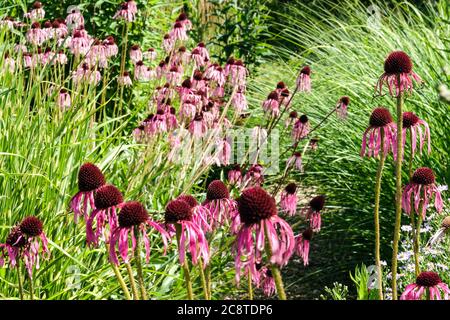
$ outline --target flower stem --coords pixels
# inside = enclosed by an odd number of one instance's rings
[[[248,296],[249,300],[253,300],[253,293],[252,278],[249,270],[248,275]]]
[[[30,300],[34,300],[34,296],[33,281],[31,276],[29,274],[27,278],[28,278],[29,288],[29,292]]]
[[[396,179],[395,211],[395,223],[393,245],[392,266],[391,270],[392,274],[392,296],[393,300],[397,300],[398,296],[397,291],[397,274],[398,250],[400,231],[401,217],[402,209],[401,205],[402,189],[402,183],[401,179],[402,169],[402,148],[403,142],[402,131],[403,123],[402,119],[403,97],[402,92],[399,92],[397,99],[397,151],[395,163]],[[400,85],[400,74],[397,77],[398,84]]]
[[[125,263],[129,276],[131,288],[133,293],[133,298],[136,300],[140,300],[139,294],[136,286],[134,277],[132,268],[131,267],[130,263]]]
[[[421,214],[423,207],[423,201],[421,201],[419,207],[419,212],[416,226],[414,236],[414,241],[413,245],[414,255],[415,269],[415,273],[416,277],[418,277],[421,271],[420,270],[420,234],[421,226],[423,219],[422,212]],[[413,215],[412,211],[410,215]]]
[[[140,256],[140,239],[139,234],[140,233],[136,232],[136,249],[134,253],[134,255],[137,271],[139,287],[140,287],[141,298],[144,300],[148,300],[148,298],[145,287]]]
[[[132,300],[130,293],[120,272],[117,266],[113,263],[111,263],[111,265],[115,274],[116,277],[122,289],[127,300]]]
[[[187,292],[187,296],[188,300],[193,300],[193,293],[192,286],[188,264],[186,258],[182,266],[184,273],[185,280]],[[181,231],[181,226],[178,222],[175,226],[176,230],[176,234],[178,246],[180,246]]]
[[[23,286],[22,281],[22,277],[20,267],[20,261],[18,260],[17,262],[17,266],[18,278],[19,294],[20,300],[24,300]]]
[[[280,300],[287,300],[281,275],[279,268],[276,264],[271,263],[271,267],[272,275],[274,279],[278,295]],[[266,245],[266,251],[269,261],[270,262],[272,255],[272,249],[271,244],[269,239],[270,239],[268,231],[267,226],[268,225],[264,224],[264,229],[266,240],[267,240]]]
[[[384,166],[385,161],[384,146],[384,132],[385,131],[381,130],[381,153],[377,171],[376,175],[375,198],[374,218],[375,234],[375,260],[377,271],[378,293],[380,300],[383,300],[382,270],[381,266],[380,255],[380,234],[379,211],[380,198],[381,190],[381,186],[382,174]]]
[[[204,293],[204,296],[206,300],[210,300],[210,294],[208,288],[208,284],[206,280],[205,273],[203,269],[203,262],[201,258],[199,258],[198,263],[199,270],[202,284],[203,289]]]

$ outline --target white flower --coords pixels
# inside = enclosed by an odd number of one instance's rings
[[[412,227],[409,225],[403,225],[402,227],[401,225],[401,230],[405,232],[410,232],[412,231]]]

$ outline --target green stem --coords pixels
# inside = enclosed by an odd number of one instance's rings
[[[29,274],[28,276],[29,290],[30,300],[34,300],[34,296],[33,281],[31,276]]]
[[[375,232],[375,259],[377,271],[378,293],[380,300],[383,300],[382,272],[380,257],[380,234],[379,211],[380,198],[381,190],[381,186],[382,174],[384,166],[385,161],[384,146],[384,132],[385,131],[381,130],[381,153],[377,171],[376,175],[375,198],[374,218]]]
[[[122,289],[127,300],[132,300],[130,293],[120,272],[117,266],[113,263],[111,263],[111,265],[115,274],[116,277]]]
[[[199,270],[202,284],[203,289],[204,293],[205,300],[210,300],[210,294],[208,288],[207,279],[206,281],[205,273],[203,269],[203,262],[201,258],[199,258],[198,263]]]
[[[134,253],[134,255],[137,271],[139,287],[140,287],[141,298],[144,300],[148,300],[148,298],[145,287],[140,256],[140,239],[139,234],[140,233],[136,232],[136,249]]]
[[[402,92],[400,92],[397,97],[397,152],[395,164],[396,178],[395,212],[395,223],[393,244],[392,267],[392,296],[393,300],[397,300],[398,296],[397,291],[397,275],[398,249],[400,233],[401,217],[402,209],[401,205],[402,189],[402,182],[401,178],[402,170],[402,148],[403,142],[402,131],[403,123],[402,119],[403,97]],[[400,85],[400,75],[397,76],[398,85]]]
[[[280,300],[287,300],[281,275],[280,271],[277,265],[271,263],[271,267],[272,275],[274,279],[278,295]],[[269,262],[272,256],[272,249],[271,245],[268,231],[267,226],[268,225],[264,224],[264,228],[265,236],[267,241],[266,244],[266,249]]]
[[[188,300],[194,300],[192,286],[189,269],[187,261],[187,259],[186,258],[182,266],[184,273],[185,280],[187,292],[187,296]],[[181,225],[177,222],[175,225],[176,230],[176,234],[178,246],[180,246],[181,231]]]
[[[419,207],[419,211],[416,228],[415,228],[413,249],[414,251],[415,272],[416,277],[418,277],[421,271],[420,268],[420,234],[421,226],[423,219],[422,212],[421,214],[423,207],[423,201],[421,201]],[[413,215],[412,211],[410,215]]]
[[[139,294],[136,286],[134,277],[132,268],[131,267],[130,263],[125,263],[127,269],[128,275],[129,273],[130,284],[133,294],[133,298],[136,300],[140,300]]]
[[[22,282],[22,278],[20,266],[20,262],[21,261],[17,260],[17,266],[16,264],[18,274],[18,278],[19,294],[20,300],[24,300],[23,286]]]

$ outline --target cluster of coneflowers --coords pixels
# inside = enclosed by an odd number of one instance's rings
[[[398,298],[397,293],[397,262],[399,235],[402,209],[410,218],[413,235],[413,243],[415,267],[416,283],[406,287],[405,292],[401,295],[400,299],[435,299],[448,298],[449,290],[447,285],[443,284],[438,275],[431,271],[422,271],[420,263],[420,230],[427,211],[431,209],[433,200],[436,211],[440,213],[443,208],[443,203],[440,190],[436,184],[434,172],[431,168],[421,167],[413,171],[413,161],[417,151],[421,154],[426,144],[428,153],[431,153],[430,130],[428,124],[413,112],[403,110],[405,97],[413,92],[413,82],[422,83],[421,79],[413,70],[413,63],[409,56],[401,51],[394,51],[387,56],[384,65],[384,72],[379,79],[376,88],[376,92],[381,95],[384,84],[388,87],[389,94],[396,99],[396,122],[387,107],[378,107],[373,110],[369,120],[369,126],[363,134],[361,156],[373,157],[378,159],[378,168],[376,177],[375,198],[375,257],[377,269],[379,298],[384,299],[383,290],[382,271],[380,257],[380,236],[379,213],[382,173],[386,157],[392,153],[396,168],[396,193],[395,200],[396,216],[393,245],[392,272],[392,296],[394,300]],[[404,161],[408,161],[408,169],[409,183],[403,186],[402,181],[402,165]]]

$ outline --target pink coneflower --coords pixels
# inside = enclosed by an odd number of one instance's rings
[[[189,63],[191,57],[185,46],[180,46],[177,51],[172,58],[171,62],[172,62],[173,65],[177,65],[181,66],[181,65]]]
[[[124,71],[122,75],[118,77],[118,81],[119,85],[123,86],[128,87],[132,85],[132,81],[131,79],[128,71]]]
[[[247,69],[246,69],[242,60],[235,60],[234,58],[230,58],[227,62],[224,73],[226,77],[229,77],[229,80],[232,86],[237,86],[241,88],[245,88],[246,83]]]
[[[52,22],[53,34],[53,38],[57,39],[64,38],[68,35],[68,30],[66,25],[64,21],[55,20]]]
[[[178,40],[183,41],[187,40],[188,38],[186,31],[182,23],[178,22],[176,22],[173,27],[173,29],[169,32],[170,36],[174,41]]]
[[[143,61],[137,61],[135,65],[134,72],[134,79],[137,80],[143,80],[146,78],[147,66],[145,66]]]
[[[212,64],[205,70],[204,77],[209,80],[214,81],[217,83],[218,87],[222,87],[225,85],[226,79],[224,71],[222,67],[216,63]]]
[[[86,238],[88,245],[92,245],[96,246],[100,237],[105,235],[105,229],[107,223],[111,232],[117,227],[117,216],[116,212],[123,204],[123,197],[121,192],[113,185],[103,185],[94,192],[94,202],[95,208],[91,213],[86,222]],[[96,231],[93,230],[94,220],[96,220]],[[109,239],[106,239],[107,242]]]
[[[236,111],[236,112],[241,113],[247,110],[248,106],[247,100],[245,94],[240,90],[238,90],[232,97],[232,104]]]
[[[77,55],[84,55],[89,51],[90,45],[90,40],[88,37],[84,36],[82,32],[81,31],[77,29],[73,34],[68,43],[68,46],[72,54]]]
[[[137,4],[135,1],[131,0],[126,0],[126,2],[128,5],[128,10],[132,13],[136,15],[138,11]]]
[[[165,34],[163,37],[163,45],[162,43],[163,49],[167,52],[173,51],[172,50],[175,44],[174,38],[173,40],[170,34]]]
[[[5,26],[9,29],[11,30],[15,27],[16,23],[14,20],[14,18],[9,16],[6,16],[0,20],[0,26]]]
[[[114,37],[110,36],[108,36],[103,42],[103,43],[105,47],[105,52],[107,56],[108,57],[112,57],[117,55],[118,53],[118,47],[116,43],[115,42]]]
[[[19,225],[12,228],[10,233],[8,236],[5,244],[0,244],[2,256],[0,260],[0,265],[3,265],[5,253],[4,250],[6,249],[11,267],[15,267],[18,259],[23,259],[30,278],[32,278],[33,268],[39,269],[40,265],[39,260],[42,253],[44,258],[48,259],[50,254],[48,248],[48,241],[43,229],[43,223],[36,217],[30,216],[23,219]],[[42,251],[41,248],[41,243],[42,245]]]
[[[211,231],[211,227],[208,221],[211,215],[209,209],[202,205],[198,203],[196,199],[193,196],[189,195],[181,195],[176,198],[178,200],[182,200],[188,203],[191,208],[192,214],[192,221],[204,231]]]
[[[24,14],[24,17],[33,20],[40,20],[44,19],[45,15],[45,11],[41,2],[37,1],[33,3],[33,8],[31,11]]]
[[[43,44],[47,39],[47,35],[45,31],[41,29],[39,22],[33,22],[30,29],[27,31],[26,36],[27,41],[33,45],[39,46]]]
[[[204,118],[202,113],[198,112],[197,112],[192,120],[189,125],[189,131],[194,137],[199,138],[203,136],[206,133],[207,129],[207,124]]]
[[[188,18],[187,14],[183,12],[178,16],[177,20],[175,21],[181,23],[183,27],[187,30],[191,30],[192,28],[192,23]]]
[[[95,209],[94,194],[95,191],[106,183],[105,179],[101,171],[97,166],[89,162],[82,165],[79,170],[78,175],[78,186],[79,192],[74,195],[70,202],[70,208],[74,213],[74,219],[76,224],[79,216],[83,216],[87,221],[88,215],[88,205],[93,210]]]
[[[167,82],[173,85],[177,85],[180,81],[181,83],[182,73],[179,67],[175,66],[172,66],[169,70],[166,75]]]
[[[120,5],[120,9],[117,11],[113,17],[113,19],[122,19],[128,22],[133,22],[135,18],[136,13],[133,6],[130,6],[128,2],[125,2]]]
[[[192,221],[193,212],[190,205],[183,200],[176,199],[171,201],[170,201],[166,207],[165,216],[165,220],[167,224],[178,224],[180,228],[179,251],[179,257],[181,265],[185,263],[186,255],[186,248],[190,251],[192,262],[195,266],[201,257],[203,264],[202,268],[205,268],[209,261],[209,252],[208,243],[204,234],[197,224]]]
[[[344,96],[340,98],[336,106],[336,112],[339,118],[345,119],[347,116],[348,111],[348,107],[350,100],[351,99],[347,96]]]
[[[71,99],[70,95],[67,91],[66,89],[61,89],[58,95],[57,102],[58,107],[59,107],[64,110],[70,107],[71,105]]]
[[[215,158],[216,163],[219,167],[221,165],[225,166],[230,164],[231,158],[231,145],[229,139],[230,141],[230,139],[226,137],[224,138],[220,138],[216,140],[216,149],[217,147],[216,153],[214,158]],[[206,112],[204,112],[205,116]]]
[[[297,151],[295,152],[294,152],[292,156],[288,159],[287,164],[288,167],[293,165],[295,168],[301,172],[303,172],[302,157],[302,156],[301,152]]]
[[[288,127],[295,123],[297,119],[298,115],[297,111],[291,111],[286,119],[285,124],[286,127]]]
[[[54,35],[54,33],[52,27],[52,23],[49,21],[45,21],[42,26],[42,31],[45,33],[46,37],[47,40],[51,39]]]
[[[301,139],[305,138],[309,133],[310,129],[310,125],[308,117],[305,115],[301,115],[295,122],[292,131],[292,137],[295,142],[299,141]]]
[[[26,51],[23,55],[24,65],[25,68],[34,68],[36,66],[35,59],[33,59],[33,55],[31,53],[27,52]]]
[[[300,234],[295,237],[296,241],[296,249],[295,249],[298,256],[303,260],[304,266],[306,266],[309,264],[309,260],[310,242],[312,238],[313,234],[313,229],[309,228],[305,230]]]
[[[227,175],[228,179],[228,183],[231,185],[235,185],[239,186],[241,184],[242,180],[242,173],[241,168],[239,165],[235,165],[231,170],[229,170]]]
[[[143,58],[144,58],[151,61],[155,60],[157,56],[157,54],[154,48],[149,48],[147,51],[143,52]]]
[[[413,194],[414,204],[414,210],[417,215],[421,214],[424,219],[425,217],[427,208],[432,197],[435,196],[435,201],[434,205],[439,214],[443,208],[443,203],[440,190],[435,183],[435,177],[432,169],[425,167],[417,168],[412,176],[411,181],[404,187],[402,197],[402,207],[409,216],[412,212],[411,201],[411,197]]]
[[[285,212],[290,216],[292,216],[296,214],[297,208],[297,195],[296,193],[297,189],[297,185],[294,183],[289,183],[281,194],[281,198],[280,205],[281,209]]]
[[[367,155],[369,157],[376,157],[381,150],[382,138],[384,147],[383,153],[387,155],[389,151],[392,151],[395,157],[396,151],[396,126],[388,109],[380,107],[375,109],[374,109],[370,117],[369,126],[365,131],[363,135],[362,147],[360,155],[363,157]],[[369,140],[367,143],[367,136],[369,133]]]
[[[311,68],[308,66],[306,66],[301,69],[299,76],[298,76],[296,81],[297,89],[301,92],[311,92],[311,78],[310,80]]]
[[[312,151],[316,151],[318,147],[319,138],[311,138],[309,142],[309,146]]]
[[[70,30],[74,30],[80,28],[78,27],[84,26],[84,18],[79,9],[77,8],[72,8],[72,10],[70,12],[67,16],[65,20],[67,26]]]
[[[441,279],[437,273],[429,271],[424,271],[419,274],[416,279],[415,283],[407,285],[403,293],[400,298],[400,300],[422,300],[425,296],[426,300],[448,300],[449,298],[450,290],[447,285],[443,283]]]
[[[276,287],[274,279],[272,275],[272,271],[268,268],[267,267],[263,267],[260,272],[261,275],[260,280],[260,285],[263,291],[264,295],[269,296],[267,297],[273,296],[276,292]]]
[[[432,235],[429,240],[427,244],[427,246],[432,246],[440,242],[445,236],[449,234],[450,226],[450,216],[446,216],[441,223],[441,227],[437,230],[437,232]]]
[[[133,254],[137,250],[136,245],[138,235],[143,241],[146,254],[146,262],[149,263],[150,253],[150,241],[147,232],[147,227],[150,227],[160,233],[164,244],[164,249],[166,250],[168,240],[170,237],[166,230],[161,225],[150,218],[148,213],[142,204],[136,201],[131,201],[123,203],[123,204],[118,215],[118,225],[111,233],[109,256],[111,262],[117,265],[119,264],[116,252],[116,244],[118,244],[118,248],[120,255],[125,263],[129,263],[129,237],[131,234],[131,241],[132,245],[131,250]]]
[[[262,165],[258,164],[253,164],[249,169],[244,176],[243,181],[243,186],[249,187],[252,186],[260,186],[264,181],[263,169]]]
[[[83,63],[77,70],[73,72],[73,79],[76,84],[87,83],[94,85],[96,85],[100,82],[101,78],[101,75],[99,71],[91,68],[89,66],[87,63]]]
[[[310,228],[315,232],[316,232],[320,231],[321,227],[321,212],[325,204],[325,196],[321,195],[319,195],[310,200],[308,208],[303,209],[305,210],[304,214],[309,220],[310,224]]]
[[[266,113],[271,113],[269,114],[273,117],[278,117],[279,113],[280,113],[279,104],[279,97],[277,92],[276,91],[272,91],[268,96],[266,100],[264,101],[262,105],[263,109]]]
[[[64,51],[60,50],[56,55],[53,61],[53,64],[57,64],[64,65],[68,63],[68,59]]]
[[[202,205],[210,211],[210,224],[212,228],[222,226],[226,221],[230,221],[237,213],[236,208],[236,201],[230,198],[230,195],[227,187],[222,181],[218,180],[213,180],[208,186],[207,190],[206,199]]]
[[[391,96],[397,96],[404,92],[412,92],[413,86],[413,80],[419,83],[423,82],[420,77],[412,71],[413,65],[411,58],[403,51],[394,51],[389,54],[384,63],[384,72],[379,79],[376,85],[375,89],[381,96],[382,92],[382,87],[384,83],[388,86],[389,92]]]
[[[96,39],[94,41],[86,55],[85,60],[88,64],[89,66],[93,67],[97,66],[100,68],[106,68],[108,63],[108,57],[106,53],[106,49],[102,42],[100,40]]]
[[[143,59],[143,55],[141,50],[139,46],[140,45],[134,44],[136,45],[132,45],[129,54],[130,58],[132,62],[136,64],[137,62],[142,60]]]
[[[236,253],[235,260],[236,277],[239,279],[241,267],[247,268],[248,262],[253,263],[261,260],[267,240],[272,250],[272,254],[270,258],[270,263],[280,266],[286,265],[290,258],[295,248],[295,239],[291,228],[288,223],[278,216],[275,199],[268,194],[265,190],[259,187],[252,187],[243,191],[241,195],[237,200],[239,216],[242,223],[237,234],[235,245],[233,247]],[[267,232],[267,238],[266,236],[265,228]],[[249,259],[247,257],[254,257]]]
[[[14,73],[15,69],[15,64],[16,64],[14,59],[9,56],[9,53],[5,53],[3,63],[3,71],[5,71],[7,73]]]
[[[195,70],[191,82],[192,80],[192,88],[196,90],[203,91],[207,90],[206,89],[206,82],[204,78],[203,73],[199,70]]]
[[[427,123],[412,112],[404,112],[402,116],[403,120],[403,127],[402,131],[403,137],[403,150],[406,142],[406,133],[409,129],[411,135],[412,147],[412,156],[414,156],[417,145],[417,135],[419,138],[420,148],[420,152],[422,152],[423,147],[425,139],[427,139],[428,150],[428,154],[432,153],[431,152],[430,129]]]

